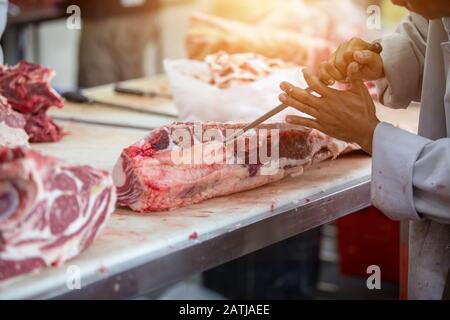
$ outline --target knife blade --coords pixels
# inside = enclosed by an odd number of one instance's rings
[[[241,129],[236,131],[225,140],[225,143],[228,143],[242,135],[246,132],[256,127],[275,115],[287,108],[290,107],[281,103],[280,105],[266,113],[252,122]]]

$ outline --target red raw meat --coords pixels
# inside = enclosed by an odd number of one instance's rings
[[[24,130],[26,122],[23,116],[19,113],[14,111],[10,106],[7,101],[4,97],[0,95],[0,146],[14,147],[17,146],[28,146],[28,136]]]
[[[50,107],[55,107],[62,108],[64,103],[58,93],[51,88],[50,81],[54,75],[53,70],[40,65],[28,63],[22,60],[19,64],[13,67],[0,65],[0,94],[6,98],[13,109],[25,115],[27,123],[25,129],[30,136],[30,141],[35,142],[40,142],[59,141],[64,135],[63,130],[56,125],[46,113]]]
[[[25,131],[28,133],[30,142],[51,142],[58,141],[66,134],[62,128],[55,124],[52,118],[46,114],[46,109],[41,109],[33,114],[25,114],[24,116],[26,120]]]
[[[104,226],[115,206],[115,189],[110,176],[107,172],[94,169],[88,166],[72,165],[25,148],[0,148],[0,281],[39,268],[49,266],[57,266],[79,254],[90,245],[96,236]]]
[[[245,145],[231,146],[233,155],[239,154],[240,151],[244,151],[239,164],[233,164],[223,161],[216,162],[206,161],[193,164],[174,162],[172,154],[180,150],[200,150],[201,158],[211,160],[211,150],[224,151],[227,147],[221,142],[227,134],[225,130],[242,128],[245,124],[230,124],[208,123],[204,124],[184,123],[177,123],[152,131],[147,137],[124,150],[121,155],[114,169],[113,178],[117,189],[119,205],[128,206],[135,211],[144,212],[167,210],[200,202],[210,198],[226,195],[251,189],[276,181],[290,175],[301,174],[303,169],[311,164],[329,159],[358,148],[358,146],[334,139],[316,130],[285,124],[271,124],[258,126],[258,133],[262,129],[279,129],[279,163],[274,174],[262,173],[261,169],[265,163],[258,157],[257,162],[251,162],[251,148],[249,142],[250,137],[256,135],[255,131],[239,139],[246,139]],[[173,135],[180,130],[189,131],[189,145],[180,146],[180,141]],[[220,141],[211,142],[199,136],[214,128],[220,136]],[[270,151],[272,144],[273,136],[269,134],[264,140],[260,139],[256,147],[258,151],[265,141]]]
[[[10,105],[17,111],[24,113],[33,113],[43,108],[48,108],[53,106],[62,108],[64,104],[61,98],[51,87],[50,82],[54,75],[54,71],[41,65],[33,64],[25,61],[21,61],[16,66],[12,67],[4,65],[0,65],[0,93],[7,98]]]

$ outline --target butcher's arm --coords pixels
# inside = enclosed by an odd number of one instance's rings
[[[375,130],[373,145],[372,203],[389,217],[396,220],[419,220],[425,218],[437,221],[441,223],[450,224],[450,139],[444,139],[433,141],[413,134],[385,123],[380,123]]]
[[[384,37],[381,41],[383,48],[382,56],[383,60],[385,77],[377,81],[377,86],[379,94],[380,100],[384,105],[394,108],[405,108],[409,106],[412,101],[420,101],[424,63],[427,42],[428,22],[425,18],[412,13],[397,28],[396,33]]]

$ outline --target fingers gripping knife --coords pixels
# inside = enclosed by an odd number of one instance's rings
[[[248,131],[254,128],[287,108],[289,107],[285,104],[281,104],[276,107],[241,129],[236,131],[225,140],[225,143],[228,143],[234,140]],[[374,42],[369,46],[368,50],[372,51],[372,52],[380,54],[382,51],[382,47],[380,43]],[[304,90],[310,91],[308,87]]]

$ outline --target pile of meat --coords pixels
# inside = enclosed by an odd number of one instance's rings
[[[266,1],[256,8],[245,10],[245,6],[238,12],[227,12],[226,7],[217,12],[218,16],[199,13],[192,16],[186,39],[186,45],[189,58],[202,61],[207,55],[223,50],[229,53],[253,52],[272,58],[279,58],[303,66],[314,68],[322,61],[328,58],[337,46],[353,37],[360,37],[364,38],[367,31],[366,23],[367,15],[364,8],[357,5],[351,0],[334,1],[332,6],[329,0],[307,1],[303,0],[286,0],[281,4],[277,1]],[[225,18],[233,16],[233,20]],[[232,4],[228,9],[234,8]]]
[[[195,123],[177,123],[152,131],[148,136],[123,151],[114,169],[113,176],[118,195],[118,204],[140,212],[167,210],[200,202],[212,198],[252,189],[281,179],[287,176],[301,174],[303,170],[312,164],[336,157],[342,154],[358,148],[358,146],[334,139],[318,131],[302,127],[285,124],[272,124],[262,125],[252,132],[240,137],[237,143],[223,143],[225,137],[244,126],[243,124]],[[274,150],[278,150],[278,162],[268,163],[268,158],[261,157],[260,149],[265,146],[271,158]],[[254,138],[257,143],[249,143]],[[184,159],[189,161],[179,161]]]
[[[0,65],[0,95],[7,99],[10,106],[16,111],[22,114],[25,120],[24,130],[28,133],[30,142],[49,142],[58,141],[63,137],[64,133],[62,129],[57,125],[53,121],[47,114],[47,110],[51,107],[63,108],[64,104],[62,98],[51,88],[50,81],[55,74],[52,70],[42,66],[22,61],[14,67]]]
[[[282,60],[278,59],[270,59],[258,54],[253,53],[237,54],[229,54],[223,51],[217,52],[219,53],[209,55],[205,58],[205,62],[207,63],[211,76],[209,83],[222,89],[226,89],[235,85],[239,85],[256,81],[271,74],[274,71],[281,68],[288,67],[288,64]]]
[[[56,266],[76,256],[90,245],[96,236],[104,226],[115,205],[115,190],[109,173],[86,166],[71,165],[51,157],[42,155],[27,148],[5,148],[0,148],[0,281],[39,268],[50,266]]]
[[[263,55],[266,57],[279,59],[299,65],[313,67],[317,66],[319,62],[325,60],[332,53],[333,45],[326,40],[287,30],[277,29],[266,26],[257,26],[226,19],[219,17],[199,13],[191,17],[191,23],[186,40],[186,45],[189,59],[202,60],[208,55],[216,53],[222,50],[229,53],[244,53],[251,52]]]

